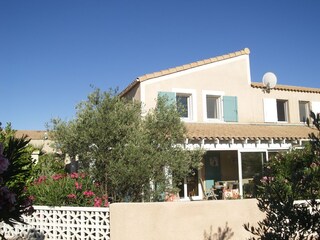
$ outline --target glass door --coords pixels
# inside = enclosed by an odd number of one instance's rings
[[[266,152],[241,152],[241,156],[242,184],[243,198],[252,198],[256,197],[256,195],[257,185],[260,184],[260,180],[262,176],[263,172],[263,165],[266,160]]]

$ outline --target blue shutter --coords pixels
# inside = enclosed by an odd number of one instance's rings
[[[167,100],[168,104],[176,104],[176,93],[174,92],[158,92],[158,99],[159,97],[161,98],[165,98]]]
[[[237,97],[235,96],[224,96],[223,99],[223,105],[224,117],[224,121],[229,122],[238,122],[238,114],[237,101]]]

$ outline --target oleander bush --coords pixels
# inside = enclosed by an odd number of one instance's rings
[[[35,205],[56,206],[60,206],[97,207],[108,207],[108,197],[104,194],[100,185],[98,182],[94,182],[92,178],[88,174],[81,172],[83,173],[73,173],[69,174],[65,173],[57,173],[50,176],[46,176],[44,175],[40,176],[31,183],[30,183],[28,187],[28,191]]]

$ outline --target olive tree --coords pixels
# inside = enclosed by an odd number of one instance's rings
[[[93,177],[115,201],[157,201],[166,191],[175,191],[178,183],[182,178],[187,176],[191,168],[200,168],[202,151],[186,151],[183,146],[186,130],[175,107],[163,98],[158,99],[158,105],[142,117],[140,102],[120,98],[115,91],[104,92],[96,88],[88,97],[88,99],[77,106],[77,113],[74,119],[69,121],[63,121],[59,119],[53,119],[50,131],[57,145],[61,148],[62,152],[67,153],[74,157],[78,154],[81,167],[91,172]]]

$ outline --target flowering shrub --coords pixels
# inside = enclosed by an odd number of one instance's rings
[[[34,204],[38,205],[57,206],[79,206],[86,207],[84,206],[104,207],[108,207],[108,199],[101,189],[99,185],[95,183],[87,174],[83,173],[78,173],[64,174],[58,173],[51,176],[40,176],[28,186],[28,191],[34,200]]]
[[[22,215],[30,215],[33,211],[32,204],[32,200],[25,191],[25,183],[30,176],[31,168],[32,165],[31,154],[27,146],[29,141],[25,139],[25,137],[18,139],[11,136],[8,137],[0,128],[0,201],[0,222],[3,221],[8,224],[12,225],[18,222],[23,222]]]

